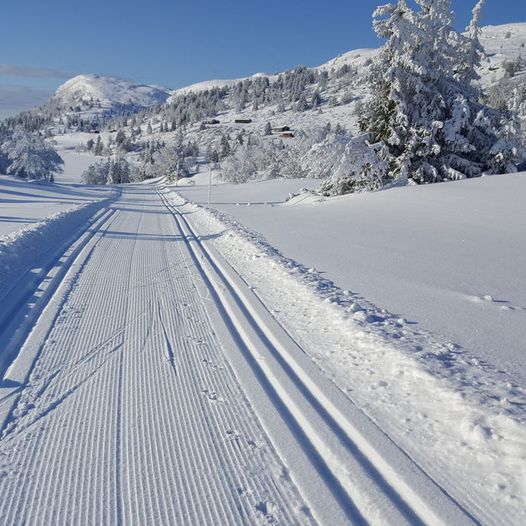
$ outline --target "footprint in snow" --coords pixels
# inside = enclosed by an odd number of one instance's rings
[[[209,402],[216,403],[227,403],[226,399],[218,395],[214,390],[210,390],[206,388],[205,388],[200,391],[208,398]]]
[[[230,429],[226,431],[227,436],[227,440],[238,445],[239,445],[241,438],[241,436],[239,432],[235,430],[231,429]]]
[[[256,511],[263,515],[267,524],[277,524],[278,522],[275,516],[277,509],[276,505],[272,501],[266,500],[258,502],[255,506]]]
[[[497,299],[493,296],[489,294],[483,295],[469,295],[465,297],[473,303],[492,305],[498,309],[502,311],[514,311],[521,309],[512,305],[509,301],[501,299]],[[526,310],[526,308],[522,307],[523,310]]]

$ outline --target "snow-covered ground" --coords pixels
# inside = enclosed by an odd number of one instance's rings
[[[206,171],[173,189],[158,187],[159,182],[124,186],[106,200],[68,210],[15,233],[0,248],[2,274],[0,326],[1,367],[5,374],[0,386],[0,513],[7,523],[75,522],[81,516],[97,517],[100,522],[170,521],[194,524],[353,524],[523,524],[526,489],[526,399],[518,355],[505,349],[500,357],[485,348],[486,360],[455,333],[452,338],[422,315],[435,304],[437,318],[445,324],[443,312],[453,308],[472,327],[485,321],[497,332],[505,314],[518,321],[508,329],[519,339],[525,312],[520,277],[524,259],[524,174],[345,197],[317,202],[305,194],[283,203],[287,196],[320,181],[288,180],[234,185],[216,184],[212,190],[213,210],[186,202],[174,190],[192,201],[207,201]],[[398,310],[387,304],[399,291],[401,304]],[[444,287],[446,269],[451,273],[451,290]],[[490,272],[498,262],[503,275]],[[375,286],[386,294],[374,297]]]
[[[0,175],[0,237],[25,226],[39,222],[54,214],[64,212],[73,207],[95,201],[107,197],[111,189],[103,187],[90,187],[80,184],[82,174],[87,167],[98,160],[91,155],[75,153],[75,147],[83,138],[68,136],[61,136],[57,149],[64,162],[64,171],[55,178],[57,184],[52,184],[40,182],[29,182],[9,176]]]
[[[301,197],[284,204],[290,193],[297,192],[303,187],[316,187],[320,181],[288,180],[231,185],[214,185],[212,195],[212,207],[231,216],[250,229],[261,234],[284,255],[320,272],[340,288],[354,291],[378,306],[418,324],[422,329],[444,336],[470,353],[503,370],[526,388],[526,350],[524,346],[526,321],[526,173],[428,186],[400,188],[371,194],[361,194],[323,200]],[[203,204],[208,203],[208,188],[204,183],[176,189],[186,199]]]
[[[183,202],[177,195],[193,201],[206,203],[206,186],[178,187],[172,198],[200,232],[219,250],[320,368],[408,454],[482,524],[522,524],[524,518],[526,439],[524,343],[526,308],[524,270],[526,262],[524,197],[526,188],[526,173],[447,184],[406,188],[316,202],[311,198],[299,197],[286,204],[277,204],[290,190],[290,180],[279,190],[279,182],[213,187],[213,213]]]

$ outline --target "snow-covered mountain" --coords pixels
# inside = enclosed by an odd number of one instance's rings
[[[505,75],[503,64],[516,60],[520,57],[526,60],[526,22],[500,25],[483,27],[481,31],[480,40],[487,54],[487,59],[481,66],[480,73],[483,83],[487,84],[497,81]],[[349,51],[329,60],[325,63],[311,69],[322,71],[328,71],[346,66],[350,66],[360,75],[368,66],[379,50],[375,48],[363,48]],[[192,92],[199,92],[216,88],[230,87],[241,81],[261,77],[268,77],[270,81],[278,75],[267,75],[263,73],[257,73],[251,76],[232,79],[219,79],[203,81],[175,90],[167,103],[171,102],[175,96]]]
[[[298,111],[297,104],[290,103],[290,90],[297,87],[299,83],[285,81],[286,74],[270,74],[258,73],[244,78],[202,81],[173,91],[157,86],[136,84],[117,78],[90,74],[74,77],[61,86],[45,106],[34,111],[36,116],[44,115],[47,127],[51,121],[60,125],[52,127],[52,134],[67,131],[91,131],[92,127],[102,129],[108,120],[121,115],[146,111],[138,117],[143,135],[149,122],[154,132],[145,139],[152,139],[161,132],[165,140],[175,125],[183,124],[194,140],[205,146],[217,135],[217,130],[227,134],[240,132],[234,121],[239,118],[252,121],[249,125],[243,124],[242,129],[249,133],[258,132],[269,122],[274,126],[286,125],[294,129],[307,132],[327,125],[339,123],[353,133],[357,132],[357,108],[370,95],[371,89],[368,80],[372,61],[379,49],[357,49],[342,54],[316,67],[304,68],[299,79],[304,99],[308,102],[307,109]],[[504,93],[526,83],[526,74],[521,74],[526,67],[520,67],[521,59],[526,59],[526,23],[482,27],[481,41],[488,55],[480,69],[481,82],[486,89],[499,82]],[[222,89],[221,101],[202,100],[193,108],[184,97],[191,92],[200,96],[216,88]],[[283,104],[279,105],[279,94],[274,93],[273,97],[259,97],[266,88],[260,81],[276,86],[280,85]],[[218,118],[222,123],[213,129],[199,129],[200,122],[213,117]],[[111,123],[107,130],[128,125],[124,119]],[[237,88],[241,81],[245,84],[241,94]],[[311,71],[314,78],[303,82]],[[518,71],[510,81],[510,70]],[[314,106],[311,102],[315,95],[319,98]],[[295,101],[299,101],[299,93],[296,93]],[[196,108],[207,111],[196,112]],[[38,120],[35,126],[42,126]]]
[[[110,77],[91,74],[83,74],[72,78],[57,89],[53,99],[63,105],[77,105],[92,102],[99,102],[106,107],[115,105],[142,108],[164,103],[168,98],[170,94],[168,90],[156,86],[133,84],[125,80],[114,77]]]
[[[90,74],[83,74],[71,78],[59,87],[51,99],[42,107],[33,112],[38,115],[45,115],[62,122],[77,126],[82,122],[86,123],[95,122],[125,113],[134,113],[158,105],[163,105],[170,96],[171,91],[162,87],[140,84],[135,84],[120,78]]]
[[[375,48],[352,50],[329,60],[325,63],[307,70],[317,74],[327,74],[328,81],[321,84],[316,82],[303,88],[306,101],[311,101],[314,94],[319,93],[321,102],[306,111],[298,111],[293,104],[284,103],[280,109],[274,102],[264,101],[260,104],[253,104],[251,97],[259,88],[252,83],[256,80],[266,78],[273,85],[280,75],[267,75],[259,73],[252,76],[234,79],[203,81],[174,91],[171,96],[155,115],[151,114],[145,118],[152,120],[153,136],[159,135],[160,126],[154,122],[170,122],[174,113],[171,109],[181,103],[181,97],[190,93],[200,94],[215,88],[226,88],[229,94],[223,99],[224,107],[215,115],[222,123],[212,129],[201,129],[198,122],[187,130],[191,138],[203,146],[217,139],[217,131],[235,135],[241,131],[260,134],[267,121],[274,126],[287,125],[293,129],[307,132],[327,125],[339,123],[353,133],[358,133],[357,116],[360,103],[367,99],[371,91],[369,81],[371,62],[380,50]],[[501,83],[505,92],[526,82],[526,74],[521,74],[521,57],[526,60],[526,22],[482,27],[480,39],[488,55],[479,68],[480,81],[487,92],[495,83]],[[247,102],[242,110],[236,88],[241,81],[246,85],[249,95]],[[250,124],[236,125],[235,120],[239,118],[252,120]],[[515,65],[519,72],[510,80],[510,66]],[[169,136],[167,124],[162,134],[163,140]],[[285,91],[282,96],[288,97]]]

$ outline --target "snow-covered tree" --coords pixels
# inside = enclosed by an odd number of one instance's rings
[[[19,126],[12,134],[1,146],[3,153],[7,156],[9,163],[7,169],[8,173],[13,174],[28,179],[33,179],[53,182],[54,178],[54,174],[62,172],[64,163],[62,159],[50,143],[36,133],[29,133]]]
[[[466,29],[465,47],[466,47],[464,63],[461,63],[457,69],[457,75],[460,81],[464,83],[465,87],[469,88],[472,82],[479,79],[476,69],[480,64],[482,59],[485,55],[484,49],[480,41],[480,20],[485,0],[479,0],[473,9],[472,14],[472,18],[469,25]]]
[[[501,116],[496,111],[481,105],[478,101],[480,94],[471,82],[476,76],[475,68],[480,58],[478,39],[478,24],[482,3],[477,4],[468,36],[461,35],[454,30],[450,0],[416,0],[417,10],[412,9],[405,0],[399,1],[376,9],[374,29],[386,42],[373,68],[373,74],[378,78],[373,87],[373,97],[366,107],[360,123],[361,130],[372,134],[372,143],[382,142],[387,146],[390,162],[390,178],[424,183],[478,176],[487,170],[500,172],[512,170],[517,158],[516,148],[507,146],[503,133]]]
[[[104,150],[104,146],[102,142],[101,137],[102,136],[98,135],[97,140],[93,149],[93,151],[94,155],[99,156],[101,156],[102,155]]]
[[[257,174],[257,167],[254,159],[253,148],[247,145],[240,145],[233,154],[226,158],[221,164],[221,178],[225,181],[233,183],[243,183],[254,178]]]
[[[319,145],[314,146],[309,156],[311,163],[309,176],[324,176],[329,175],[328,179],[323,183],[319,191],[325,196],[339,195],[367,190],[376,190],[382,188],[388,181],[389,164],[386,160],[386,154],[381,151],[383,144],[370,145],[368,135],[350,139],[344,135],[336,135],[328,138]],[[325,169],[330,165],[330,170]]]
[[[221,158],[225,158],[229,156],[231,153],[231,148],[229,138],[224,133],[221,137],[220,144],[220,154]]]
[[[128,183],[134,181],[142,180],[141,174],[139,169],[131,164],[122,157],[113,159],[102,160],[94,164],[89,166],[87,170],[82,174],[82,182],[85,184],[99,185]]]
[[[182,131],[176,134],[175,143],[166,145],[154,154],[154,158],[158,173],[158,175],[165,175],[169,180],[176,181],[188,175],[188,169],[185,163],[185,159],[187,155],[187,145],[184,145]]]

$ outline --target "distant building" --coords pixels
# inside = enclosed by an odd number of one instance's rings
[[[216,119],[205,120],[204,123],[206,125],[215,125],[220,124],[220,121]]]
[[[284,138],[294,138],[295,136],[293,132],[287,131],[282,133],[281,132],[281,137]]]
[[[288,126],[283,126],[279,127],[273,128],[273,131],[276,132],[287,132],[291,131],[291,128]]]
[[[252,119],[235,119],[235,123],[243,124],[247,124],[252,123]]]

